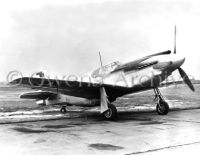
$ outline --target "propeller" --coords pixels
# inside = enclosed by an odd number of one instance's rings
[[[175,24],[174,35],[174,54],[176,54],[176,26]]]
[[[188,76],[185,71],[181,68],[179,67],[178,69],[179,73],[181,76],[183,80],[192,91],[195,91],[194,87],[191,82]],[[176,31],[176,26],[175,24],[174,35],[174,52],[172,53],[176,54],[176,37],[177,29]]]

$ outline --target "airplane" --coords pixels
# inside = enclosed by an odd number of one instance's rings
[[[63,113],[67,112],[66,107],[71,106],[94,107],[96,106],[100,107],[100,113],[105,119],[110,120],[115,120],[117,117],[117,108],[113,103],[117,98],[125,95],[148,90],[153,89],[155,93],[155,98],[157,101],[156,110],[159,115],[167,115],[169,111],[169,106],[162,95],[158,88],[163,81],[167,79],[174,71],[178,70],[183,80],[193,92],[195,90],[189,78],[185,72],[181,67],[185,60],[185,57],[179,57],[176,53],[176,28],[175,26],[174,38],[174,51],[173,53],[169,50],[146,56],[136,60],[126,63],[121,63],[117,61],[111,63],[103,66],[100,53],[99,54],[101,65],[102,66],[90,73],[88,77],[75,78],[74,80],[66,79],[53,79],[45,78],[43,74],[39,77],[21,77],[14,80],[9,83],[13,85],[17,83],[19,87],[20,86],[32,88],[38,90],[33,92],[28,92],[21,95],[20,98],[25,99],[35,99],[37,105],[50,106],[58,105],[62,108],[59,110]]]

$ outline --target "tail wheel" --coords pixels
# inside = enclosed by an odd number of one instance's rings
[[[60,110],[61,113],[66,113],[67,112],[66,107],[62,107]]]
[[[169,111],[169,107],[168,103],[162,100],[160,100],[158,104],[156,106],[156,110],[159,115],[167,115]]]
[[[108,104],[108,110],[103,113],[104,118],[106,118],[108,120],[113,120],[117,118],[117,111],[116,107],[112,104]]]

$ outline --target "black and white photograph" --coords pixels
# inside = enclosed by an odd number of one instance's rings
[[[189,155],[200,155],[200,48],[200,1],[196,0],[5,0],[0,0],[0,155],[167,155]]]

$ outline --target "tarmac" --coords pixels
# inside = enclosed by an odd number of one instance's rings
[[[100,116],[98,108],[86,109],[74,107],[69,107],[69,111],[65,114],[61,114],[58,107],[37,107],[34,100],[19,100],[18,95],[29,90],[25,89],[8,87],[3,85],[0,89],[0,155],[58,155],[62,154],[67,155],[122,155],[132,155],[136,154],[153,155],[159,154],[166,155],[188,154],[199,155],[200,141],[200,86],[198,83],[195,87],[196,91],[192,92],[184,85],[173,87],[162,88],[161,90],[170,107],[170,112],[164,116],[157,115],[155,109],[154,96],[153,91],[146,91],[142,93],[128,95],[118,99],[114,104],[118,107],[118,119],[114,121],[106,121]]]
[[[0,142],[1,154],[11,155],[10,154],[20,155],[24,154],[29,155],[46,155],[44,154],[52,155],[69,154],[78,155],[83,154],[90,155],[102,155],[109,154],[122,155],[143,154],[147,155],[164,154],[199,154],[200,140],[200,109],[192,109],[188,110],[178,110],[170,111],[168,115],[164,116],[157,115],[155,111],[123,112],[119,112],[118,119],[115,121],[106,121],[100,117],[98,113],[89,111],[83,112],[71,112],[64,114],[62,118],[50,118],[47,120],[27,120],[19,121],[1,122],[0,129]]]

